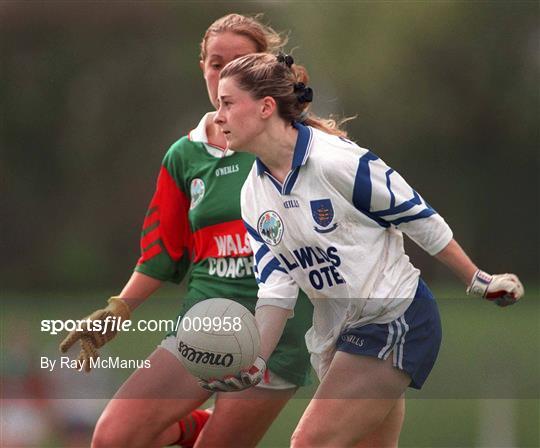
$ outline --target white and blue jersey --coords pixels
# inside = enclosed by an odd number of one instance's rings
[[[319,377],[325,370],[337,338],[343,328],[374,323],[387,323],[401,316],[409,306],[418,286],[419,272],[410,262],[404,251],[402,231],[431,255],[437,254],[452,240],[452,232],[446,223],[400,175],[374,154],[350,141],[300,124],[295,124],[298,134],[291,170],[282,185],[273,177],[261,161],[257,159],[242,189],[241,198],[242,213],[255,257],[255,272],[259,287],[257,307],[271,305],[293,310],[300,286],[315,304],[313,324],[305,338]]]

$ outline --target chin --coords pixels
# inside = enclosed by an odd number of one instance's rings
[[[233,144],[232,142],[230,145],[232,149],[233,147],[235,151],[240,152],[251,152],[248,145],[244,142],[236,142]]]
[[[238,142],[233,138],[229,139],[227,139],[228,147],[230,149],[234,151],[241,151],[241,149],[239,146]]]
[[[252,152],[249,150],[249,146],[246,142],[244,138],[244,140],[232,137],[228,139],[227,140],[228,144],[228,148],[231,149],[236,152]]]

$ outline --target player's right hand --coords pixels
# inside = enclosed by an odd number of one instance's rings
[[[82,325],[80,329],[72,330],[59,345],[60,352],[65,353],[79,340],[81,348],[78,358],[78,363],[79,368],[84,368],[88,372],[91,370],[90,359],[97,359],[99,356],[97,349],[101,347],[114,338],[117,332],[118,324],[121,320],[125,320],[129,319],[131,314],[129,306],[121,299],[117,297],[111,297],[108,301],[108,306],[103,309],[100,309],[81,320],[88,321]],[[101,321],[101,325],[94,325],[91,321]],[[115,318],[116,322],[113,326],[113,318]]]
[[[467,290],[467,294],[477,295],[495,303],[499,306],[504,307],[515,303],[524,295],[524,288],[517,275],[505,273],[506,274],[491,275],[478,269],[473,278]]]

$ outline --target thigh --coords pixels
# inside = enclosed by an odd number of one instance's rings
[[[288,401],[293,396],[297,389],[293,388],[282,390],[274,390],[259,388],[251,388],[244,391],[233,393],[219,393],[216,398],[214,410],[211,416],[197,440],[196,447],[240,447],[244,448],[255,447]]]
[[[139,368],[128,378],[108,404],[98,422],[94,436],[95,440],[115,441],[124,443],[134,443],[134,446],[146,446],[171,424],[179,420],[208,399],[210,393],[200,388],[196,380],[180,363],[173,355],[163,348],[157,348],[149,357],[151,368]]]
[[[391,358],[384,360],[372,357],[337,352],[327,373],[301,419],[293,437],[293,446],[311,447],[316,446],[353,446],[373,432],[385,419],[403,394],[410,382],[410,377],[405,373],[393,367]]]

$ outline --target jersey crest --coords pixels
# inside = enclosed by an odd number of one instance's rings
[[[257,226],[258,228],[258,232],[261,236],[265,243],[274,246],[278,244],[281,240],[283,233],[283,223],[279,215],[274,211],[270,210],[265,212],[259,217]]]
[[[312,216],[316,224],[317,224],[323,228],[316,227],[315,225],[314,230],[319,233],[327,233],[332,231],[337,228],[337,223],[330,227],[334,217],[334,211],[332,203],[330,199],[322,199],[320,200],[316,200],[310,201]]]
[[[203,199],[205,192],[205,185],[202,179],[198,178],[192,180],[190,187],[190,193],[191,197],[190,210],[194,209],[201,201]]]

